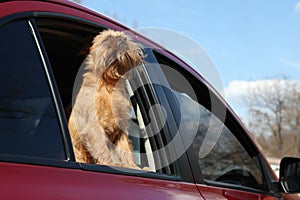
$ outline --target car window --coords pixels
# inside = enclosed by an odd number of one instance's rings
[[[203,179],[207,180],[227,183],[259,189],[263,186],[263,176],[255,161],[256,157],[251,157],[229,129],[213,114],[208,110],[187,96],[181,93],[177,93],[176,95],[181,108],[186,108],[187,104],[189,108],[184,110],[182,117],[183,120],[186,124],[190,132],[195,131],[197,133],[192,144],[194,155],[196,156],[201,172]],[[199,110],[199,118],[194,118],[195,115],[193,111]],[[199,120],[197,124],[194,120]]]
[[[224,185],[232,185],[248,187],[255,189],[266,190],[267,188],[258,157],[258,155],[247,142],[243,132],[232,132],[225,122],[229,119],[220,120],[219,116],[215,115],[212,111],[212,102],[208,88],[198,80],[194,79],[191,74],[169,59],[160,54],[156,53],[157,58],[174,95],[180,108],[180,117],[181,121],[184,125],[184,137],[191,137],[194,139],[187,145],[190,145],[192,154],[197,163],[194,167],[197,166],[196,172],[201,176],[201,180],[209,184],[218,183],[224,183]],[[239,138],[244,138],[245,141],[241,142]]]
[[[57,118],[44,69],[32,34],[27,21],[23,20],[13,22],[0,26],[0,58],[1,56],[0,78],[0,155],[13,155],[28,156],[51,159],[65,160],[65,154],[60,129]]]
[[[94,37],[106,29],[98,25],[87,25],[87,23],[81,23],[78,21],[63,19],[46,17],[36,19],[37,26],[47,53],[60,95],[65,111],[65,115],[68,121],[78,94],[82,86],[83,75],[86,71],[86,56],[87,56]],[[129,142],[132,146],[134,161],[138,168],[143,170],[171,175],[176,174],[173,168],[160,164],[164,162],[162,155],[154,155],[153,152],[160,148],[160,144],[162,144],[162,139],[157,136],[152,137],[149,133],[150,130],[147,125],[149,120],[147,103],[146,99],[151,99],[151,88],[147,86],[143,87],[136,87],[133,85],[143,85],[147,78],[147,72],[140,66],[133,70],[135,74],[130,78],[124,79],[126,86],[126,95],[130,103],[128,111],[129,119],[127,131]],[[90,164],[98,164],[92,159],[87,158],[82,160],[78,159],[75,161]],[[82,146],[83,150],[87,147]],[[74,146],[74,139],[72,141]],[[103,148],[101,145],[99,149]],[[77,153],[75,149],[75,155]]]

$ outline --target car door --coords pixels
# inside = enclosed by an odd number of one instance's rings
[[[179,109],[173,115],[177,115],[179,131],[183,142],[188,153],[196,184],[202,196],[206,199],[280,199],[281,195],[276,187],[275,180],[269,167],[257,147],[255,143],[241,123],[228,107],[224,101],[214,92],[206,82],[188,67],[173,57],[165,54],[157,50],[154,55],[160,64],[161,71],[160,75],[161,79],[165,79],[163,84],[168,98],[169,104]]]
[[[55,131],[47,127],[42,128],[42,133],[48,135],[42,138],[43,144],[38,139],[36,151],[42,155],[38,155],[37,161],[24,158],[24,151],[20,150],[20,160],[2,156],[1,171],[1,180],[8,180],[7,183],[1,181],[1,194],[8,198],[15,199],[21,198],[38,199],[121,199],[202,199],[197,187],[193,184],[191,172],[186,155],[182,156],[179,161],[170,162],[170,151],[174,146],[169,149],[159,151],[168,141],[168,132],[167,124],[159,134],[154,133],[156,125],[161,123],[159,115],[152,119],[151,125],[145,127],[149,139],[139,138],[132,142],[135,148],[137,164],[151,167],[151,172],[85,163],[79,163],[75,160],[67,125],[68,116],[72,107],[72,93],[77,90],[72,87],[78,83],[77,75],[83,68],[86,52],[93,38],[98,32],[107,28],[101,24],[89,23],[85,20],[64,14],[53,13],[49,12],[44,12],[27,13],[22,16],[23,26],[27,30],[28,40],[35,52],[36,58],[31,55],[25,54],[27,60],[31,63],[40,63],[39,68],[44,78],[44,92],[48,91],[49,98],[52,102],[52,113],[48,114],[49,110],[45,111],[45,117],[51,116],[57,125],[50,125]],[[157,103],[151,84],[134,89],[134,97],[141,111],[142,119],[147,126],[146,118],[150,119],[146,109]],[[146,70],[138,73],[136,79],[131,81],[131,85],[143,85],[149,79]],[[31,70],[26,68],[31,64],[24,64],[23,69],[29,74],[23,77],[35,82],[38,76]],[[57,147],[60,143],[52,139],[53,132],[57,133],[64,150],[52,152],[51,148]],[[11,15],[10,20],[3,23],[3,27],[8,26],[14,21],[20,20],[17,14],[14,19]],[[51,157],[46,159],[42,151],[60,156],[58,160]],[[25,130],[24,139],[32,133]],[[40,83],[36,82],[33,89],[41,87]],[[9,146],[12,141],[8,140],[1,140]],[[6,38],[14,39],[12,35],[8,32]],[[13,50],[19,46],[13,45],[9,49]],[[135,126],[140,134],[140,126]],[[17,37],[20,32],[13,31]],[[14,188],[18,192],[11,192]],[[22,48],[25,53],[27,48]],[[46,123],[51,120],[45,119]],[[19,134],[15,132],[16,138]],[[36,120],[30,123],[35,124]],[[132,115],[135,116],[135,110]]]

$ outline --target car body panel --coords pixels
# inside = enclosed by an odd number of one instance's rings
[[[9,163],[0,163],[0,189],[1,199],[21,199],[42,200],[69,199],[112,199],[145,199],[201,199],[198,191],[194,184],[147,178],[120,175],[96,172],[83,171],[79,169],[71,169],[43,166]]]
[[[257,193],[243,191],[239,190],[223,188],[219,187],[196,184],[199,190],[205,199],[209,200],[220,199],[236,200],[240,199],[241,200],[245,199],[250,200],[274,200],[278,199],[278,198],[271,196],[261,194]]]

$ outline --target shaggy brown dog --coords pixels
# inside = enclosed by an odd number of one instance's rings
[[[131,144],[126,133],[128,124],[130,103],[125,91],[125,85],[122,77],[129,70],[143,61],[143,53],[140,45],[136,43],[122,32],[110,30],[105,30],[95,37],[87,59],[87,64],[86,71],[83,76],[83,82],[73,106],[69,121],[69,130],[71,135],[75,156],[77,162],[92,163],[97,163],[97,164],[139,169],[136,165],[134,161]]]

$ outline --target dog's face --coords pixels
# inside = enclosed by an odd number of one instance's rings
[[[97,77],[102,78],[107,82],[115,82],[119,80],[122,76],[132,68],[137,65],[143,61],[143,53],[139,44],[135,42],[128,36],[125,33],[118,31],[107,30],[102,32],[94,39],[92,47],[90,49],[90,62],[93,63],[89,65],[94,67],[94,71],[97,75]]]

